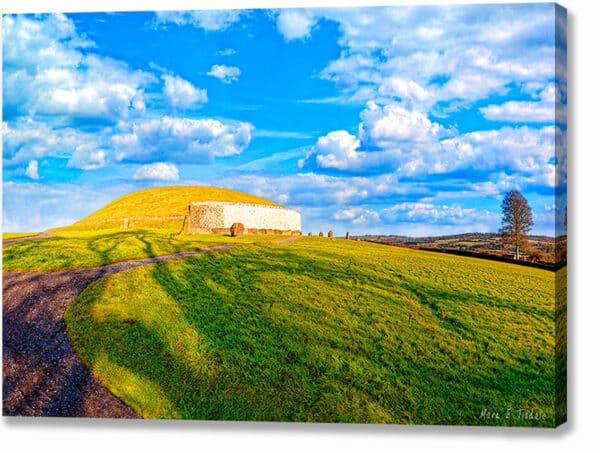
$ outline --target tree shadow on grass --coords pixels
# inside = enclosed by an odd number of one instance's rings
[[[486,369],[462,373],[466,368],[436,362],[432,357],[408,357],[399,352],[400,345],[385,346],[385,338],[345,337],[345,326],[327,325],[326,312],[309,304],[311,287],[300,305],[294,303],[279,277],[295,282],[298,278],[309,277],[325,287],[353,291],[357,296],[349,299],[358,305],[378,296],[381,289],[390,289],[390,276],[365,278],[365,270],[351,263],[333,265],[326,260],[316,260],[310,253],[279,248],[247,247],[241,253],[227,251],[182,260],[155,263],[149,270],[152,279],[178,310],[177,323],[191,329],[202,341],[201,359],[207,362],[206,370],[191,365],[185,345],[174,348],[173,338],[141,319],[116,318],[99,321],[89,315],[106,289],[97,282],[90,298],[76,302],[88,323],[83,330],[88,336],[91,366],[105,354],[110,362],[149,383],[173,409],[169,416],[196,419],[286,421],[433,423],[475,423],[482,405],[509,400],[518,403],[535,391],[547,394],[546,379],[516,366],[503,365],[492,371],[489,361],[481,363]],[[454,335],[473,339],[474,333],[459,319],[443,317],[442,308],[434,301],[474,296],[420,286],[398,279],[396,295],[412,297],[429,310],[439,326]],[[303,322],[304,317],[317,320],[314,326]],[[331,310],[347,310],[333,301]],[[357,328],[367,328],[370,322],[363,319]],[[146,242],[146,253],[153,253],[152,243]],[[298,317],[288,316],[295,310],[304,310]],[[398,299],[380,302],[399,304]]]

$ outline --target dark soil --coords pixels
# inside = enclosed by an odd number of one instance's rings
[[[90,284],[99,278],[141,265],[232,247],[240,244],[228,244],[200,250],[149,258],[132,260],[99,267],[52,272],[3,272],[3,415],[119,418],[139,418],[135,411],[109,392],[104,386],[92,377],[89,371],[78,358],[69,341],[64,320],[64,312],[69,302],[77,296]]]

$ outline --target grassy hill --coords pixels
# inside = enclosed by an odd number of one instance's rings
[[[74,348],[95,376],[144,417],[237,420],[258,420],[334,422],[553,426],[555,421],[555,320],[565,316],[565,293],[555,306],[556,279],[566,279],[566,267],[558,273],[483,260],[353,241],[305,238],[286,244],[258,244],[130,270],[96,281],[68,306],[66,317],[67,329]],[[544,420],[530,420],[518,416],[520,409],[546,414]],[[483,409],[501,414],[498,418],[481,419]],[[556,352],[563,359],[566,351],[559,345]]]
[[[278,204],[266,199],[249,194],[228,189],[209,186],[170,186],[145,189],[130,193],[116,199],[95,212],[75,223],[74,226],[82,226],[112,219],[120,219],[128,217],[145,216],[159,217],[168,216],[179,216],[188,214],[188,209],[191,202],[210,201],[237,202],[261,204],[279,206]]]

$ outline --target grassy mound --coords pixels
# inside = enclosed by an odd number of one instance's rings
[[[146,418],[169,418],[377,423],[474,424],[549,426],[554,425],[555,383],[554,291],[556,275],[548,271],[476,259],[349,241],[306,238],[289,243],[252,245],[130,270],[96,281],[67,307],[66,326],[73,345],[94,376]],[[519,408],[547,415],[543,421],[518,418]],[[481,419],[483,409],[501,414],[498,418]]]
[[[146,216],[158,217],[187,215],[189,206],[191,202],[208,201],[237,202],[271,205],[276,206],[280,205],[269,200],[245,193],[227,189],[208,186],[171,186],[145,189],[128,194],[114,200],[104,207],[75,223],[74,227],[92,224],[96,222],[129,217]]]

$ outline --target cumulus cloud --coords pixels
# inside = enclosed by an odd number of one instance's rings
[[[35,160],[31,161],[30,161],[25,171],[25,175],[31,179],[35,180],[39,179],[38,166],[38,162]]]
[[[359,134],[363,143],[370,144],[380,148],[386,148],[408,143],[414,144],[421,143],[428,143],[450,133],[439,124],[431,121],[426,115],[418,111],[408,110],[400,105],[391,103],[384,105],[379,105],[372,101],[368,101],[366,109],[362,111],[360,116],[362,121],[359,127]]]
[[[310,36],[312,27],[316,24],[316,19],[311,11],[294,9],[290,9],[288,10],[283,10],[278,14],[276,22],[278,30],[286,40],[302,39]]]
[[[229,84],[233,82],[238,80],[238,77],[242,74],[239,68],[234,66],[220,65],[216,64],[211,67],[211,70],[206,74],[220,79],[224,83]]]
[[[206,103],[208,100],[206,89],[200,89],[191,84],[190,82],[178,76],[173,76],[165,73],[162,77],[164,83],[163,92],[167,101],[172,107],[176,108],[180,107],[185,108],[190,107],[198,103]]]
[[[238,22],[245,12],[237,10],[205,10],[203,11],[162,11],[156,12],[155,23],[158,25],[171,23],[180,26],[190,25],[195,27],[202,28],[208,31],[224,30],[230,27],[237,22]]]
[[[344,209],[340,210],[334,213],[334,219],[338,220],[342,220],[349,221],[354,225],[371,225],[377,223],[381,221],[379,214],[374,210],[362,207],[351,207]]]
[[[382,217],[388,221],[395,222],[422,222],[440,225],[470,225],[483,224],[488,223],[490,219],[499,220],[499,214],[495,214],[488,211],[471,208],[465,208],[459,204],[447,205],[436,205],[431,203],[419,202],[403,202],[382,210]]]
[[[554,187],[557,183],[552,181],[566,179],[566,166],[562,164],[557,177],[556,172],[557,162],[563,162],[558,154],[558,150],[562,149],[563,135],[559,128],[552,126],[537,128],[523,126],[477,131],[461,134],[432,121],[423,113],[406,109],[400,104],[393,102],[381,105],[370,101],[360,115],[361,119],[358,136],[343,130],[333,131],[319,138],[307,157],[299,162],[301,168],[320,172],[334,170],[344,173],[369,175],[391,173],[404,178],[420,178],[437,175],[451,175],[456,172],[466,171],[474,178],[490,178],[500,172],[519,174],[532,184]]]
[[[145,109],[144,86],[154,80],[151,74],[130,69],[125,63],[89,52],[93,44],[79,36],[72,21],[62,14],[43,16],[37,20],[28,16],[4,16],[4,74],[3,93],[6,119],[10,120],[20,115],[43,115],[62,119],[83,118],[115,122],[129,115],[131,111],[141,111]]]
[[[300,162],[301,168],[332,169],[358,174],[377,174],[397,171],[402,174],[409,175],[423,172],[431,159],[425,156],[439,155],[439,139],[455,133],[431,121],[423,113],[408,110],[396,103],[381,105],[369,100],[366,110],[361,111],[358,137],[346,131],[334,131],[318,139],[309,156]],[[435,167],[426,169],[431,172],[440,172]]]
[[[418,83],[405,78],[392,76],[383,81],[378,90],[380,94],[392,98],[397,98],[400,100],[405,102],[409,108],[413,107],[417,107],[431,100],[432,94],[425,89]]]
[[[179,173],[178,169],[174,164],[162,162],[144,165],[143,165],[137,169],[133,175],[133,180],[156,180],[175,181],[179,179]]]
[[[85,170],[94,170],[106,166],[108,162],[108,151],[105,149],[99,149],[92,144],[82,144],[77,146],[67,164],[68,168],[75,168]]]
[[[82,132],[72,128],[51,128],[48,124],[30,119],[21,118],[11,126],[5,122],[2,127],[3,145],[3,164],[9,167],[43,157],[57,157],[62,158],[69,157],[79,146],[84,145],[90,146],[99,144],[103,136],[102,132],[95,134]]]
[[[444,166],[446,171],[464,168],[470,168],[474,170],[503,170],[528,175],[536,174],[545,168],[555,156],[555,141],[556,129],[553,125],[538,129],[523,126],[515,128],[506,127],[496,130],[480,131],[472,132],[453,138],[442,141],[441,145],[447,160]]]
[[[326,9],[313,10],[317,21],[320,17],[337,22],[341,35],[338,42],[342,48],[341,54],[322,71],[321,76],[334,82],[349,98],[366,100],[381,96],[399,98],[413,106],[417,103],[428,109],[435,106],[439,115],[449,110],[467,108],[475,102],[494,94],[503,94],[512,86],[519,86],[532,81],[550,82],[555,76],[555,47],[552,33],[547,32],[555,29],[555,9],[553,5],[508,5],[500,11],[487,5],[462,5],[458,6],[385,7],[380,8]]]
[[[112,139],[118,161],[139,162],[146,162],[166,159],[176,162],[199,163],[208,163],[215,157],[223,157],[239,154],[249,145],[251,138],[252,125],[248,123],[235,121],[221,121],[214,119],[199,119],[164,117],[159,119],[151,119],[133,123],[130,127],[130,131],[115,135]]]
[[[496,121],[525,122],[557,122],[561,124],[566,124],[566,104],[561,101],[561,95],[557,91],[557,87],[555,83],[548,84],[540,93],[534,94],[535,100],[529,101],[509,101],[502,104],[492,104],[479,109],[486,119]]]
[[[319,138],[316,145],[313,149],[316,154],[316,160],[319,166],[326,168],[348,169],[356,166],[359,162],[359,155],[356,151],[361,144],[358,138],[344,130],[329,132],[327,135]]]

